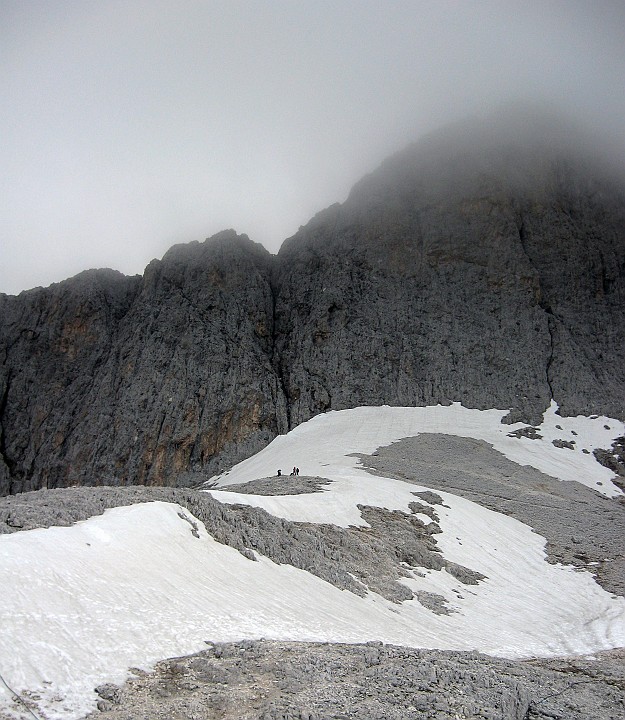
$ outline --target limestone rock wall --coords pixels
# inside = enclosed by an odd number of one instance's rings
[[[548,144],[530,148],[508,138],[457,144],[449,134],[412,147],[388,161],[355,187],[347,201],[319,213],[273,256],[247,238],[228,230],[203,243],[176,246],[140,276],[128,278],[112,271],[89,271],[65,282],[12,297],[0,295],[0,494],[81,484],[192,485],[255,452],[277,435],[321,412],[363,405],[423,405],[458,401],[475,408],[510,408],[509,420],[535,422],[554,397],[564,414],[597,413],[625,419],[625,195],[623,182],[604,167]]]
[[[356,187],[346,203],[323,212],[284,244],[279,254],[276,309],[277,349],[293,425],[323,411],[364,404],[419,405],[458,401],[477,408],[511,408],[508,420],[535,422],[554,397],[565,414],[602,413],[622,418],[625,410],[625,196],[621,185],[579,162],[542,164],[530,156],[526,167],[507,158],[503,148],[463,156],[463,164],[428,164],[428,153],[418,147],[388,163]]]
[[[279,384],[272,369],[273,297],[269,282],[269,253],[243,236],[226,231],[207,243],[173,247],[161,260],[150,263],[143,277],[126,278],[110,271],[90,271],[65,282],[12,297],[0,296],[2,364],[0,384],[2,421],[0,487],[2,494],[82,484],[123,484],[172,485],[197,481],[194,469],[214,473],[222,462],[235,461],[255,452],[286,427],[286,414]]]

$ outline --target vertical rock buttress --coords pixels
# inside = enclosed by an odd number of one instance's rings
[[[4,354],[0,372],[1,403],[0,408],[0,491],[4,494],[40,488],[106,484],[195,485],[226,466],[256,452],[288,427],[288,417],[274,353],[274,300],[270,280],[272,256],[246,237],[225,231],[206,242],[174,247],[159,261],[151,262],[143,277],[127,278],[111,271],[91,271],[54,286],[27,292],[17,297],[0,296],[3,311],[0,331]]]

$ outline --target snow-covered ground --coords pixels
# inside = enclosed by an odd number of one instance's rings
[[[487,575],[478,586],[464,586],[443,570],[403,580],[414,590],[434,591],[446,597],[453,614],[437,616],[414,600],[397,605],[371,593],[363,599],[288,565],[279,566],[260,556],[257,563],[214,541],[200,524],[199,538],[193,535],[188,512],[173,504],[155,503],[115,509],[69,528],[52,528],[0,536],[0,673],[12,688],[38,697],[41,717],[78,718],[94,706],[94,687],[103,682],[122,682],[130,667],[146,667],[162,658],[202,650],[204,642],[256,638],[358,642],[373,639],[414,646],[479,650],[508,657],[545,656],[588,652],[625,645],[625,599],[613,597],[596,584],[590,574],[545,563],[544,540],[524,524],[453,495],[438,492],[448,507],[436,506],[443,532],[435,537],[446,558]],[[217,479],[221,485],[245,482],[299,466],[302,475],[316,475],[332,480],[322,493],[279,497],[257,496],[210,490],[220,501],[251,503],[287,519],[348,525],[363,524],[357,504],[405,510],[420,488],[397,480],[373,476],[359,467],[354,453],[370,453],[382,445],[423,432],[456,434],[485,440],[516,463],[528,464],[563,480],[576,480],[612,496],[620,491],[610,483],[611,473],[581,450],[609,446],[625,429],[622,423],[605,418],[559,418],[551,407],[540,430],[544,440],[506,437],[516,426],[500,425],[503,412],[470,410],[457,406],[425,408],[362,408],[319,416],[272,442],[266,449]],[[576,450],[554,448],[551,439],[576,439]],[[10,693],[0,684],[0,717],[11,701]]]
[[[557,404],[552,401],[537,429],[542,439],[508,437],[512,431],[526,426],[522,423],[510,425],[500,423],[508,411],[468,409],[459,404],[415,408],[383,407],[363,407],[320,415],[299,426],[286,435],[279,436],[261,452],[242,462],[231,471],[212,479],[223,486],[250,481],[259,477],[275,475],[279,468],[288,475],[293,466],[300,467],[301,474],[327,476],[327,468],[352,470],[359,464],[350,454],[370,454],[381,446],[422,433],[439,433],[485,440],[509,459],[521,465],[529,465],[557,479],[579,482],[607,496],[615,496],[622,493],[611,481],[613,473],[598,463],[592,454],[594,448],[610,448],[614,439],[625,434],[625,425],[620,421],[605,417],[588,418],[583,416],[565,418],[557,415]],[[551,443],[555,438],[575,442],[575,449],[557,448]]]

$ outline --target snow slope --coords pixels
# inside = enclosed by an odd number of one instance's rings
[[[520,522],[452,495],[441,493],[446,507],[436,506],[443,532],[435,537],[446,558],[487,575],[478,586],[464,586],[443,569],[403,580],[413,589],[444,594],[455,613],[437,616],[413,599],[398,606],[372,593],[363,598],[338,589],[309,573],[259,557],[257,563],[214,541],[199,524],[199,537],[193,536],[188,512],[173,504],[155,503],[115,509],[69,528],[52,528],[0,536],[0,672],[12,688],[36,698],[41,718],[78,718],[94,706],[93,688],[103,682],[122,682],[130,667],[148,667],[160,658],[202,650],[204,642],[256,638],[358,642],[373,639],[414,646],[478,650],[509,657],[581,653],[625,645],[625,599],[610,596],[593,581],[591,574],[544,562],[544,540]],[[499,424],[503,412],[469,410],[457,405],[443,408],[362,408],[319,416],[284,436],[219,479],[220,484],[245,482],[299,465],[302,474],[324,476],[333,482],[321,493],[270,498],[211,490],[220,501],[251,503],[287,519],[340,524],[363,524],[357,503],[404,510],[420,488],[393,479],[376,477],[359,468],[353,453],[370,453],[379,446],[422,432],[440,432],[485,439],[514,461],[530,464],[563,480],[575,479],[611,495],[620,492],[609,481],[611,474],[580,448],[607,447],[624,431],[622,424],[609,419],[559,418],[552,409],[546,414],[542,441],[507,437],[514,427]],[[573,430],[579,451],[554,448],[551,437],[570,439]],[[10,694],[0,685],[0,718],[12,706]]]
[[[613,473],[597,463],[591,452],[596,448],[610,448],[614,439],[625,434],[625,425],[620,421],[605,417],[559,417],[556,404],[553,400],[537,429],[543,439],[533,440],[508,436],[512,431],[524,427],[523,423],[509,425],[500,423],[508,411],[468,409],[456,402],[451,405],[411,408],[389,407],[362,407],[350,410],[334,411],[315,417],[285,435],[277,437],[265,450],[238,464],[232,471],[212,478],[221,486],[249,481],[256,478],[275,474],[278,468],[288,473],[294,465],[300,466],[301,474],[326,476],[328,467],[353,470],[358,462],[350,453],[371,453],[381,446],[422,433],[440,433],[485,440],[509,459],[521,465],[529,465],[560,480],[577,481],[608,496],[615,496],[622,493],[611,481]],[[555,447],[551,441],[555,439],[574,440],[577,447],[573,450]]]

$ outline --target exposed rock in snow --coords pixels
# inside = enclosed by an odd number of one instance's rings
[[[547,539],[546,551],[550,562],[561,563],[590,571],[607,591],[625,596],[625,503],[622,498],[608,499],[578,483],[558,481],[528,466],[520,466],[510,461],[483,441],[460,437],[423,434],[379,449],[375,454],[362,456],[363,464],[377,473],[456,494],[517,519],[533,528]]]

